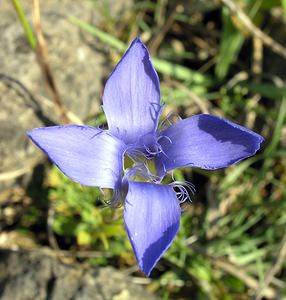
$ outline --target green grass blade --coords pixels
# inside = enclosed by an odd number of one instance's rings
[[[282,0],[282,4],[284,16],[286,19],[286,0]]]
[[[227,74],[231,64],[236,60],[244,41],[244,37],[242,33],[237,30],[232,23],[231,17],[229,12],[227,8],[223,8],[222,14],[223,22],[223,28],[221,38],[219,54],[215,69],[216,76],[220,79],[224,79]]]
[[[224,79],[227,74],[232,63],[236,61],[245,39],[243,32],[237,29],[234,25],[228,8],[224,7],[223,6],[222,13],[223,29],[221,38],[219,54],[218,59],[216,64],[215,73],[219,79]],[[259,11],[263,2],[262,0],[256,1],[246,1],[247,7],[248,7],[247,12],[251,19],[255,17]]]
[[[152,58],[153,63],[157,71],[161,72],[161,73],[175,78],[181,80],[186,81],[190,83],[193,83],[206,86],[211,84],[211,79],[208,77],[200,73],[180,65],[171,63],[165,60],[160,59],[156,58]],[[124,52],[128,46],[124,43],[116,38],[94,26],[87,23],[75,17],[69,17],[69,21],[73,24],[97,37],[100,41],[108,45],[121,52]]]
[[[265,150],[264,153],[265,157],[269,157],[276,149],[280,141],[281,134],[282,128],[283,128],[286,116],[286,98],[285,96],[282,100],[279,111],[277,119],[276,124],[272,138],[271,142]]]
[[[189,69],[180,65],[171,63],[167,61],[156,58],[153,57],[152,60],[154,65],[156,69],[157,70],[163,74],[176,78],[180,80],[186,81],[190,83],[193,83],[201,85],[208,86],[211,84],[211,79],[205,76],[200,73]]]
[[[91,34],[99,39],[104,43],[108,45],[121,52],[125,51],[126,50],[126,46],[124,43],[110,35],[102,31],[96,27],[77,18],[72,16],[68,18],[71,23],[77,26],[87,32]]]
[[[34,50],[36,47],[37,42],[31,27],[26,17],[22,6],[20,2],[20,0],[12,0],[12,3],[14,7],[20,21],[24,30],[27,40],[31,48]]]
[[[280,100],[281,98],[282,97],[286,95],[286,87],[280,87],[270,84],[265,84],[267,83],[260,84],[248,83],[244,82],[246,83],[240,83],[240,84],[242,87],[246,87],[249,91],[254,93],[258,93],[262,96],[275,100]]]
[[[262,156],[260,155],[256,155],[256,156],[249,158],[246,160],[240,163],[234,167],[233,168],[222,180],[220,186],[220,191],[224,191],[225,190],[231,186],[235,184],[238,179],[242,174],[244,172],[250,167],[250,165],[257,161],[261,159]]]

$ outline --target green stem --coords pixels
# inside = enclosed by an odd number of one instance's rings
[[[12,0],[12,2],[14,6],[16,12],[23,27],[27,39],[30,46],[34,51],[36,47],[36,39],[33,32],[31,27],[26,17],[22,6],[20,2],[20,0]]]

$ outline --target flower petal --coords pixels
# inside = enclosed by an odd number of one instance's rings
[[[250,130],[222,118],[206,114],[196,115],[178,122],[172,125],[161,133],[162,137],[160,141],[164,154],[162,153],[156,158],[156,162],[158,174],[162,175],[166,171],[185,166],[192,166],[204,169],[214,169],[226,167],[255,154],[263,141],[263,137]]]
[[[116,138],[112,137],[108,132],[94,127],[73,125],[68,125],[64,126],[56,126],[41,128],[37,128],[28,132],[28,135],[38,147],[40,147],[59,168],[65,174],[73,180],[87,186],[97,186],[105,188],[114,188],[121,177],[124,144]]]
[[[158,76],[151,62],[148,50],[138,37],[131,43],[131,45],[108,79],[105,86],[103,97],[103,108],[106,115],[109,128],[112,134],[120,138],[127,144],[134,144],[138,142],[139,138],[156,130],[161,109],[160,102],[160,88]]]
[[[180,226],[180,221],[181,209],[175,193],[171,186],[139,182],[129,182],[129,188],[124,207],[124,217],[126,229],[140,267],[143,272],[148,276],[153,268],[172,242]]]

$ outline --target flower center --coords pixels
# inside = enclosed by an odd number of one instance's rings
[[[133,150],[127,153],[126,154],[124,158],[124,176],[133,181],[144,182],[157,182],[161,180],[156,175],[156,168],[155,164],[154,159],[151,159],[155,156],[154,155],[150,155],[141,149],[142,150],[133,149]]]

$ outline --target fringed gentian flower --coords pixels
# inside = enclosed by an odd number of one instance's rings
[[[158,76],[151,62],[148,50],[138,37],[136,38],[108,79],[103,93],[103,109],[107,117],[108,131],[88,126],[70,125],[39,128],[29,131],[28,136],[41,148],[66,176],[83,185],[114,189],[114,194],[110,204],[115,204],[121,200],[124,205],[124,219],[127,232],[141,270],[148,276],[153,268],[172,242],[179,228],[181,211],[180,204],[188,198],[187,188],[193,189],[191,185],[175,182],[169,185],[164,185],[159,182],[167,172],[179,167],[190,166],[206,169],[215,169],[229,166],[255,154],[263,140],[261,136],[250,130],[219,117],[206,114],[196,115],[172,124],[168,128],[162,129],[158,126],[162,108],[160,101],[160,89]],[[128,170],[124,166],[124,158],[129,157],[134,163],[134,167]],[[156,167],[156,175],[149,172],[148,163],[151,159]]]

